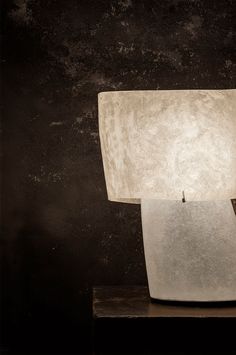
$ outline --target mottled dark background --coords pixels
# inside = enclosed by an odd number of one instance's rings
[[[97,115],[97,92],[112,90],[215,88],[235,88],[236,78],[235,27],[235,0],[36,0],[4,0],[1,20],[3,44],[2,57],[3,101],[3,147],[2,212],[3,222],[1,244],[2,257],[1,266],[2,325],[1,330],[2,348],[20,350],[63,350],[67,353],[90,346],[91,306],[91,289],[94,284],[146,284],[146,277],[141,234],[140,206],[107,202],[107,198],[99,143]]]

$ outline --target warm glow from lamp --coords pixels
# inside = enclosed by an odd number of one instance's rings
[[[134,91],[104,92],[99,94],[99,124],[101,144],[106,182],[109,200],[132,203],[140,203],[141,198],[156,199],[181,200],[183,190],[187,201],[222,200],[235,198],[236,192],[236,90],[158,90],[156,91]]]
[[[223,301],[236,300],[236,218],[230,199],[235,199],[236,195],[236,90],[180,90],[160,91],[148,91],[104,92],[99,94],[99,130],[107,190],[109,200],[130,203],[141,203],[141,212],[145,255],[150,296],[157,299],[185,301]]]

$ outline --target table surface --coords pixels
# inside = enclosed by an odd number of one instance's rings
[[[149,295],[148,288],[143,286],[103,286],[93,288],[93,316],[95,319],[100,318],[236,318],[236,302],[200,303],[190,303],[155,301],[151,300]]]

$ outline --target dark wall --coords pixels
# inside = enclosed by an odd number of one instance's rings
[[[2,317],[3,321],[2,340],[6,347],[44,349],[78,349],[89,342],[91,319],[91,289],[94,284],[147,284],[141,234],[140,206],[112,203],[107,201],[99,141],[97,115],[97,93],[101,91],[147,89],[234,88],[236,80],[235,29],[235,0],[229,0],[75,0],[6,0],[4,4],[2,73],[4,82],[3,91],[3,177],[2,192],[3,222],[1,247],[4,252],[2,262]]]

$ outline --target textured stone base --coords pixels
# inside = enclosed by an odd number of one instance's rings
[[[236,300],[236,217],[230,201],[218,201],[190,202],[154,200],[142,200],[141,205],[144,246],[150,294],[151,298],[180,301],[225,301]]]

